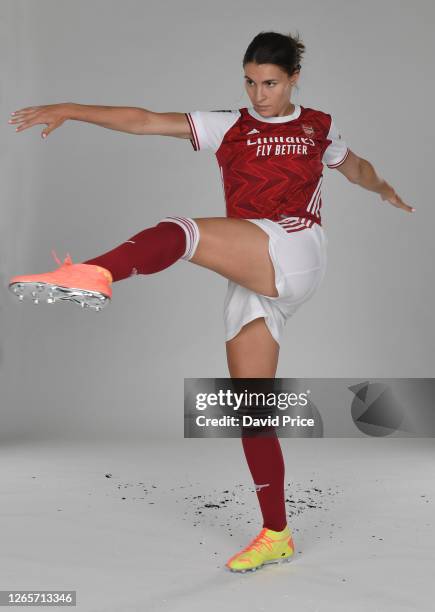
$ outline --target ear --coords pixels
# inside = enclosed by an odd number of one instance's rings
[[[290,83],[292,87],[296,85],[298,81],[300,72],[293,74],[290,78]]]

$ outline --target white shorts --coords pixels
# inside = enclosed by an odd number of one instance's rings
[[[228,287],[224,305],[225,341],[229,340],[236,336],[244,325],[259,317],[264,317],[271,334],[278,344],[288,317],[294,314],[298,308],[312,296],[324,278],[327,260],[327,239],[323,228],[317,223],[301,230],[288,233],[281,225],[267,218],[261,219],[246,219],[262,228],[269,236],[269,252],[275,272],[275,282],[279,297],[271,297],[256,293],[228,279]]]

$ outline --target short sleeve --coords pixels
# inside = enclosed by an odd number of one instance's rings
[[[336,125],[332,116],[331,121],[326,143],[327,142],[326,148],[323,154],[322,161],[325,164],[330,168],[335,168],[342,164],[346,159],[349,153],[349,149],[346,143],[342,137],[340,131]]]
[[[195,151],[210,149],[216,152],[219,148],[226,134],[229,130],[237,121],[241,113],[237,110],[224,110],[220,111],[196,111],[185,113],[189,123],[191,131],[191,136],[190,141]]]

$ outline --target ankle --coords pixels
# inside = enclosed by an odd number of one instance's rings
[[[277,533],[282,533],[282,532],[287,530],[288,529],[288,525],[286,524],[283,528],[279,530],[273,529],[269,527],[267,527],[268,530]]]

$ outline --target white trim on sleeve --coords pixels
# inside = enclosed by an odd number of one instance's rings
[[[219,148],[226,134],[229,130],[237,121],[241,114],[239,110],[231,110],[227,111],[194,111],[185,113],[189,122],[191,130],[191,143],[195,151],[210,149],[216,152]]]
[[[327,137],[327,140],[331,141],[323,153],[322,162],[330,168],[336,168],[344,162],[349,153],[349,149],[346,143],[342,137],[338,128],[335,123],[334,119],[331,115],[331,122]]]

